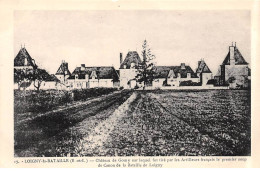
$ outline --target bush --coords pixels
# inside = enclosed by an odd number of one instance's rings
[[[86,100],[88,98],[92,97],[96,97],[104,94],[108,94],[118,89],[114,88],[91,88],[89,89],[85,89],[75,90],[71,91],[73,92],[74,99],[75,101],[82,100]]]
[[[199,83],[195,82],[192,82],[190,79],[189,81],[184,81],[180,82],[180,86],[201,86],[201,85],[200,81]]]

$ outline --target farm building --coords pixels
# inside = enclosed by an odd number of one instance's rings
[[[251,75],[251,71],[247,63],[235,44],[235,46],[234,47],[232,42],[232,46],[229,46],[229,51],[223,62],[220,66],[218,73],[215,77],[217,87],[218,86],[230,85],[228,86],[231,88],[246,88],[250,86]]]
[[[114,67],[107,66],[89,67],[85,67],[85,64],[81,64],[81,67],[76,67],[71,76],[67,79],[68,83],[68,87],[72,89],[90,88],[99,87],[118,87],[119,85],[119,76],[117,72]]]

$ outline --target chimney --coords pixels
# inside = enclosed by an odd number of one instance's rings
[[[185,69],[185,63],[181,63],[181,69]]]
[[[85,71],[85,64],[81,64],[81,68],[80,69],[81,71]]]
[[[122,62],[123,58],[122,53],[120,53],[120,65],[121,65],[123,61]]]
[[[229,46],[230,62],[230,65],[235,65],[235,61],[234,54],[235,46],[234,48],[233,43],[232,41],[232,46]]]
[[[68,62],[67,64],[64,60],[63,65],[65,71],[68,67]]]

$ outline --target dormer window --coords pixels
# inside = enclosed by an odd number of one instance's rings
[[[97,76],[96,71],[92,71],[91,75],[89,76],[93,79],[97,78]]]
[[[181,74],[179,72],[178,75],[179,79],[181,76]]]
[[[76,79],[78,79],[78,75],[76,73],[75,78]]]
[[[191,73],[187,73],[187,78],[191,78]]]
[[[134,68],[135,67],[135,63],[131,63],[131,68]]]
[[[126,65],[123,65],[123,68],[126,69]]]
[[[171,78],[176,77],[174,71],[172,69],[169,71],[168,78]]]
[[[27,66],[28,64],[27,58],[24,58],[24,65]]]

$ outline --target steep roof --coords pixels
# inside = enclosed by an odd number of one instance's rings
[[[72,74],[68,79],[75,79],[75,75],[78,75],[78,79],[85,79],[85,76],[86,74],[90,76],[89,77],[92,75],[96,77],[96,79],[108,79],[119,80],[119,76],[114,67],[103,66],[99,66],[97,67],[85,67],[85,70],[81,70],[81,67],[76,67]]]
[[[185,69],[181,69],[181,66],[155,66],[155,73],[154,78],[167,78],[169,74],[170,71],[174,72],[173,76],[176,76],[172,78],[177,78],[178,74],[179,72],[180,74],[182,79],[183,78],[187,78],[187,73],[191,73],[191,78],[198,78],[197,76],[191,68],[190,66],[185,66]]]
[[[60,82],[60,80],[53,74],[48,74],[48,77],[44,80],[48,82],[51,81]]]
[[[135,66],[139,66],[137,65],[142,62],[140,57],[138,53],[135,51],[129,51],[126,56],[126,57],[122,63],[121,62],[120,69],[123,69],[124,67],[124,65],[126,65],[126,69],[129,69],[131,67],[131,63],[135,63]]]
[[[205,62],[205,61],[202,60],[198,62],[198,67],[196,71],[196,73],[212,73],[209,68]]]
[[[245,60],[244,58],[236,46],[234,48],[234,55],[235,61],[235,65],[243,65],[248,64]],[[230,53],[229,51],[222,64],[223,65],[230,65]]]
[[[25,48],[21,48],[14,60],[14,64],[15,68],[17,66],[32,66],[33,68],[37,68],[37,64],[36,66],[34,59],[32,59],[32,58],[28,52]]]
[[[68,68],[68,63],[66,62],[62,62],[55,75],[65,75],[63,74],[67,75],[71,75],[71,74]]]

